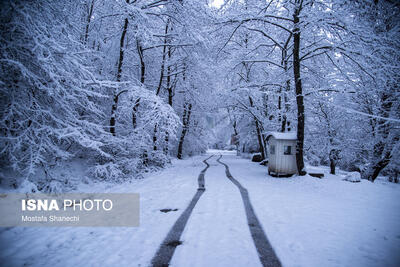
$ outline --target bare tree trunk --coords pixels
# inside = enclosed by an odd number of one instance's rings
[[[336,165],[339,155],[339,151],[336,149],[331,149],[329,154],[330,166],[330,174],[336,175]]]
[[[256,128],[258,140],[260,146],[260,150],[261,154],[263,160],[266,159],[265,147],[263,137],[262,132],[259,125],[259,123],[256,119],[255,123],[256,121]]]
[[[376,162],[364,172],[363,176],[367,178],[369,181],[374,182],[378,176],[381,171],[390,163],[391,155],[389,152],[386,152],[384,156],[378,161]]]
[[[145,72],[146,68],[145,65],[143,52],[143,48],[140,43],[139,39],[137,39],[137,49],[140,61],[140,80],[141,84],[144,84],[145,80]],[[132,125],[134,129],[136,128],[137,124],[137,114],[140,103],[141,98],[139,97],[140,98],[136,99],[135,103],[132,109]]]
[[[254,119],[254,120],[256,128],[257,136],[259,144],[259,150],[261,153],[262,158],[263,160],[266,159],[265,147],[264,142],[262,131],[262,129],[258,120],[255,116]],[[249,95],[249,99],[250,107],[254,107],[254,103],[252,98]]]
[[[290,131],[290,123],[287,118],[287,114],[289,113],[289,109],[288,94],[290,90],[290,80],[289,77],[286,81],[285,90],[284,89],[283,99],[284,105],[283,103],[284,109],[281,127],[281,132],[285,132],[286,130]],[[293,34],[291,33],[287,39],[282,49],[282,57],[281,64],[283,67],[286,75],[288,76],[288,66],[287,49]]]
[[[283,88],[279,87],[278,96],[278,125],[282,123],[282,89]]]
[[[281,133],[286,131],[290,132],[291,130],[290,126],[290,122],[288,119],[287,115],[289,114],[290,110],[290,106],[287,94],[290,90],[290,80],[287,80],[286,82],[286,86],[285,91],[286,89],[284,96],[284,113],[282,121]]]
[[[143,85],[144,84],[145,78],[145,65],[144,61],[143,48],[140,43],[139,39],[136,40],[138,55],[139,55],[140,63],[140,81]]]
[[[167,76],[166,87],[168,94],[168,103],[172,108],[173,100],[173,86],[171,82],[171,77],[170,72],[171,74],[171,69],[170,65],[168,65],[167,70]],[[165,147],[168,147],[169,139],[169,134],[167,131],[165,134],[165,143],[164,152],[168,151],[169,150]],[[156,142],[157,138],[155,134],[157,133],[157,127],[155,126],[153,138],[154,143]],[[171,54],[171,49],[172,48],[168,47],[168,60],[167,62],[170,62]],[[162,63],[164,66],[165,62]],[[163,76],[162,74],[161,78]],[[159,80],[162,81],[162,79]],[[161,88],[161,87],[162,86],[158,87]],[[154,146],[155,148],[157,147],[155,146]],[[163,65],[162,68],[163,70]]]
[[[135,102],[135,104],[132,110],[132,125],[134,129],[137,127],[137,114],[140,103],[140,98],[138,98]]]
[[[289,109],[288,96],[287,97],[288,92],[290,89],[290,80],[287,80],[286,83],[285,89],[283,92],[283,98],[282,96],[283,102],[281,111],[282,110],[283,110],[282,113],[281,129],[280,130],[281,132],[285,132],[286,130],[290,131],[290,128],[288,128],[290,124],[290,123],[287,118],[287,114],[289,113]]]
[[[377,119],[375,127],[378,142],[374,144],[373,158],[371,166],[363,173],[363,177],[373,182],[375,181],[381,171],[389,164],[392,157],[392,152],[394,148],[394,144],[399,143],[400,135],[391,134],[390,130],[393,126],[387,121],[381,119]],[[383,117],[389,117],[392,111],[393,103],[395,103],[396,99],[393,95],[383,92],[380,96],[381,103],[380,108],[382,113],[380,115]]]
[[[167,75],[166,87],[168,94],[168,102],[172,107],[172,93],[171,76],[171,67],[170,63],[171,55],[171,49],[172,48],[168,47],[168,58]]]
[[[297,117],[298,121],[297,126],[297,142],[296,161],[297,165],[298,173],[302,176],[306,174],[304,167],[303,149],[304,143],[305,112],[304,111],[304,102],[302,90],[302,83],[300,73],[300,37],[299,20],[299,16],[302,6],[302,0],[296,0],[296,5],[295,10],[293,16],[294,22],[293,39],[294,37],[293,56],[293,66],[294,74],[295,88],[297,107]]]
[[[128,26],[129,22],[127,17],[124,21],[123,29],[120,40],[120,49],[117,72],[117,82],[120,82],[121,80],[122,66],[124,58],[124,44]],[[115,127],[116,121],[115,119],[119,96],[122,92],[114,94],[113,103],[111,112],[110,125],[110,133],[114,136],[116,135],[115,131]]]
[[[167,79],[168,100],[168,104],[172,107],[173,103],[174,91],[174,87],[175,89],[177,79],[177,75],[175,75],[174,81],[175,82],[171,83],[170,79]],[[169,137],[169,133],[167,130],[165,133],[165,142],[164,151],[165,155],[168,155]]]
[[[165,133],[165,145],[163,151],[165,155],[168,155],[169,151],[169,133],[167,130]]]
[[[185,104],[183,116],[183,125],[181,135],[179,140],[177,158],[182,160],[183,144],[185,136],[186,135],[189,128],[190,118],[192,106],[192,104]]]
[[[335,161],[331,159],[330,160],[330,174],[336,175],[335,174],[337,173],[335,172],[336,170],[335,166],[336,168]]]
[[[140,64],[140,80],[141,84],[144,84],[145,80],[145,74],[146,68],[144,60],[144,55],[143,53],[144,51],[139,39],[137,37],[136,41],[137,47],[137,51],[139,56]],[[137,115],[140,104],[141,97],[137,98],[134,105],[132,109],[132,126],[134,130],[137,126]],[[143,164],[147,166],[148,162],[148,154],[147,150],[145,150],[142,156],[143,160]],[[156,150],[156,144],[154,141],[154,150]],[[156,131],[156,124],[154,130]]]
[[[156,145],[157,139],[157,125],[156,123],[154,127],[153,138],[153,150],[156,151],[157,149],[157,143]]]
[[[287,80],[283,96],[283,112],[281,128],[281,132],[290,131],[289,125],[290,127],[290,122],[287,117],[288,112],[289,114],[290,108],[288,98],[288,94],[290,90],[290,80]],[[284,63],[285,73],[287,70],[287,60],[285,64]]]
[[[166,59],[166,49],[168,41],[167,36],[169,29],[169,19],[168,19],[165,27],[165,31],[164,44],[163,48],[162,59],[160,75],[159,83],[156,91],[156,95],[159,95],[161,90],[163,80],[164,76],[165,63]]]
[[[84,43],[86,46],[88,39],[89,29],[90,25],[93,12],[95,0],[92,0],[90,5],[88,14],[87,19],[86,26],[85,30]]]
[[[161,66],[159,83],[157,88],[156,91],[156,95],[159,95],[161,91],[162,86],[164,77],[164,72],[166,60],[166,56],[167,52],[166,52],[168,40],[167,36],[169,29],[169,24],[170,20],[168,19],[166,24],[164,34],[165,32],[164,40],[164,44],[163,49]],[[156,146],[155,144],[157,139],[156,135],[157,131],[157,126],[155,125],[153,137],[153,138],[154,147],[156,151]],[[169,138],[168,133],[165,138],[166,140],[166,142]],[[168,150],[168,147],[166,150],[164,147],[164,151]]]
[[[236,151],[238,156],[240,155],[240,149],[239,151],[240,143],[239,134],[237,128],[237,123],[236,119],[234,119],[232,127],[233,125],[234,135],[233,140],[236,147]]]
[[[110,133],[114,136],[116,135],[115,130],[115,123],[116,119],[115,118],[118,102],[118,97],[116,94],[113,99],[113,103],[111,112],[110,125]]]
[[[387,128],[384,126],[385,122],[384,123],[382,119],[379,123],[383,128],[383,132],[381,135],[382,140],[375,144],[373,154],[374,159],[372,164],[364,171],[362,176],[372,182],[374,182],[378,176],[381,171],[389,164],[392,156],[391,152],[393,144],[392,143],[398,142],[398,139],[388,140],[388,136],[389,132]]]
[[[120,47],[118,64],[117,71],[117,81],[120,82],[121,80],[122,68],[124,57],[124,49],[125,37],[126,35],[129,22],[128,18],[125,18],[124,22],[123,29],[120,40]]]

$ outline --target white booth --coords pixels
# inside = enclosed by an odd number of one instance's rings
[[[268,143],[268,174],[278,176],[283,176],[295,174],[297,173],[296,154],[296,150],[297,134],[294,132],[280,133],[282,132],[269,132],[266,139]]]

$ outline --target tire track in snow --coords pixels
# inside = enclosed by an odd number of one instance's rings
[[[198,188],[196,193],[187,207],[177,220],[169,232],[153,258],[150,264],[155,267],[168,266],[171,260],[173,255],[176,248],[181,242],[179,241],[183,231],[192,212],[192,211],[205,190],[205,178],[204,180],[205,173],[210,166],[207,160],[214,156],[213,155],[202,161],[206,166],[200,173],[198,177]]]
[[[244,205],[249,228],[261,262],[263,266],[274,267],[282,266],[272,247],[269,242],[255,213],[251,203],[247,189],[240,184],[230,173],[228,165],[220,161],[223,155],[221,155],[217,160],[221,165],[225,166],[225,172],[227,177],[231,182],[237,186],[240,192]]]

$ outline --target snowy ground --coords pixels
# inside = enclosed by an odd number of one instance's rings
[[[173,166],[159,173],[141,180],[135,180],[131,183],[111,187],[101,184],[82,185],[78,190],[86,192],[131,192],[140,193],[140,228],[78,228],[74,227],[56,228],[23,228],[1,229],[0,238],[0,265],[11,266],[133,266],[147,266],[170,228],[192,197],[197,188],[197,177],[204,164],[200,161],[205,157],[196,157],[183,161],[175,161]],[[177,212],[164,213],[159,211],[165,208],[179,209]]]
[[[171,266],[260,266],[259,259],[248,228],[245,212],[240,194],[236,187],[226,178],[224,166],[216,162],[217,157],[214,157],[209,160],[211,166],[205,176],[205,184],[206,190],[196,206],[190,219],[189,220],[181,239],[184,245],[178,246],[171,262]]]
[[[400,266],[400,187],[396,184],[380,182],[373,184],[367,181],[357,183],[343,182],[342,177],[329,175],[322,179],[311,177],[275,178],[267,176],[266,168],[250,161],[234,156],[234,152],[223,152],[222,161],[228,164],[235,179],[248,189],[254,209],[274,249],[284,266]],[[205,166],[202,162],[205,156],[175,162],[172,167],[144,179],[121,185],[108,186],[101,184],[80,186],[78,191],[93,192],[140,192],[141,202],[140,228],[4,228],[0,230],[0,266],[148,266],[157,249],[178,217],[196,192],[198,175]],[[182,244],[177,247],[170,266],[261,266],[247,225],[243,204],[238,190],[225,176],[224,167],[216,162],[216,156],[209,161],[211,165],[205,175],[205,191],[194,209],[181,238]],[[179,209],[167,213],[159,212],[163,208]],[[209,151],[216,154],[220,151]]]
[[[265,176],[265,168],[247,160],[234,157],[225,157],[225,161],[230,167],[232,175],[248,190],[255,210],[274,249],[284,266],[400,266],[400,188],[398,184],[379,182],[373,183],[363,180],[359,183],[344,182],[342,177],[327,174],[323,180],[309,176],[277,179]]]

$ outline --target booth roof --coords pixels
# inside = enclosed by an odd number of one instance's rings
[[[280,140],[297,140],[297,136],[296,132],[284,132],[286,133],[278,132],[268,132],[267,134],[267,138],[268,140],[270,136],[273,136],[275,139]]]

